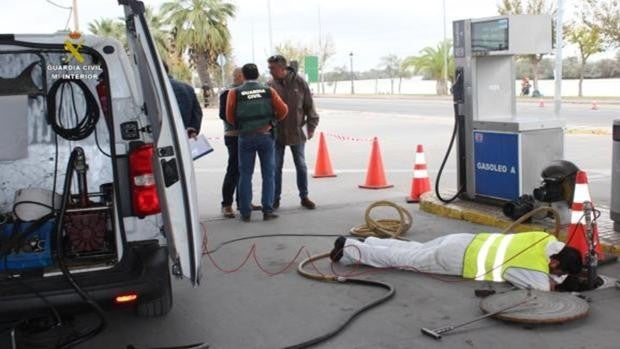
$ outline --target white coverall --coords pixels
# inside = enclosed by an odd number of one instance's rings
[[[346,239],[345,245],[340,263],[350,265],[358,263],[379,268],[395,268],[436,274],[462,276],[463,262],[466,249],[476,235],[462,233],[442,236],[424,243],[412,241],[403,241],[395,239],[384,239],[369,237],[363,242],[353,239]],[[553,278],[555,282],[561,283],[563,279],[538,271],[513,267],[505,269],[503,278],[515,286],[521,288],[529,288],[546,291],[550,290],[549,277]],[[557,241],[550,241],[546,247],[547,258],[556,254],[564,247],[564,243]]]

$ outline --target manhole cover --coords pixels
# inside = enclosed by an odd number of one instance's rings
[[[492,313],[506,308],[523,301],[529,297],[532,300],[494,316],[494,318],[506,321],[513,322],[531,324],[550,324],[563,323],[582,318],[588,314],[589,309],[589,305],[585,300],[567,293],[518,290],[500,294],[496,294],[483,299],[480,304],[482,311],[486,313]]]

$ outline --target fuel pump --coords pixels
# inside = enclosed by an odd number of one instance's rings
[[[510,15],[488,18],[453,21],[454,54],[456,66],[454,84],[452,88],[455,118],[455,125],[448,153],[457,137],[457,196],[445,200],[439,196],[438,184],[435,190],[442,201],[448,202],[458,197],[469,200],[503,203],[514,200],[526,193],[530,193],[540,182],[539,175],[546,164],[563,158],[564,149],[563,138],[564,121],[551,114],[547,119],[529,115],[517,115],[516,104],[516,82],[515,55],[548,53],[552,51],[552,20],[550,15]],[[438,183],[443,169],[443,165],[436,181]]]

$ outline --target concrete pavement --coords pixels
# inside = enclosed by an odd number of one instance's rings
[[[329,251],[334,238],[297,238],[282,237],[242,242],[224,247],[203,262],[204,274],[203,285],[192,289],[186,281],[174,281],[175,306],[167,317],[160,319],[137,319],[130,313],[111,313],[109,329],[79,348],[123,348],[129,343],[139,348],[177,345],[206,341],[214,348],[278,348],[300,342],[328,331],[358,307],[380,295],[382,291],[358,286],[325,284],[301,278],[290,263],[301,247],[312,253]],[[315,212],[299,208],[291,156],[286,155],[281,218],[264,223],[257,214],[253,222],[245,224],[236,219],[219,219],[220,193],[226,157],[220,120],[209,109],[202,130],[211,139],[216,151],[195,162],[202,219],[206,223],[209,246],[237,237],[270,234],[300,233],[345,234],[352,226],[362,223],[365,207],[374,200],[387,199],[403,204],[409,190],[416,144],[424,144],[432,178],[442,158],[451,130],[451,118],[426,115],[418,111],[406,113],[324,109],[318,101],[322,118],[320,130],[336,135],[351,136],[357,141],[328,136],[329,150],[338,178],[310,179],[310,195],[320,206]],[[395,298],[358,319],[341,335],[317,348],[617,348],[617,310],[620,306],[619,290],[613,289],[592,292],[591,313],[586,319],[570,324],[529,329],[488,319],[458,331],[437,343],[419,333],[420,327],[434,327],[469,319],[481,314],[473,290],[482,285],[472,281],[447,282],[405,271],[383,271],[369,276],[393,284],[397,291]],[[416,205],[407,205],[413,215],[413,225],[407,237],[421,242],[449,233],[490,231],[494,229],[465,222],[439,218],[420,211]],[[566,153],[583,167],[605,170],[604,162],[611,157],[611,145],[606,136],[568,135]],[[363,140],[379,135],[388,180],[395,188],[377,191],[357,189],[357,185],[363,182],[370,152],[370,142]],[[244,260],[254,243],[257,262],[270,273],[292,266],[277,276],[270,276],[259,269],[253,257],[238,271],[226,273],[216,269],[215,263],[223,269],[236,269]],[[590,171],[594,199],[601,201],[595,185],[609,180],[607,173]],[[453,156],[448,163],[444,180],[446,189],[456,186]],[[317,143],[314,139],[305,147],[310,174],[314,165]],[[601,273],[616,277],[620,276],[620,265],[602,267]],[[377,216],[392,217],[396,214],[386,210],[377,212]],[[254,191],[259,194],[260,176],[256,174]],[[321,262],[319,269],[329,272],[329,263]],[[508,290],[506,285],[493,284],[497,291]],[[600,156],[591,156],[595,146]]]
[[[280,275],[268,276],[251,260],[238,272],[224,273],[215,268],[212,260],[205,260],[203,286],[193,289],[185,282],[174,282],[175,306],[170,315],[163,319],[140,320],[127,313],[110,314],[110,328],[82,348],[121,348],[130,343],[140,347],[166,346],[208,341],[215,348],[280,348],[325,333],[360,306],[381,295],[383,291],[365,287],[322,283],[308,280],[297,275],[293,267]],[[396,298],[361,317],[339,336],[317,348],[607,348],[617,348],[616,310],[620,305],[620,291],[613,289],[592,292],[592,312],[585,320],[560,326],[551,326],[529,329],[492,320],[487,320],[449,335],[439,343],[419,333],[421,327],[434,327],[469,319],[481,314],[473,289],[484,286],[473,281],[451,282],[459,279],[448,278],[448,282],[405,271],[382,271],[367,276],[393,284],[396,288]],[[308,233],[343,234],[353,225],[361,222],[368,202],[348,200],[343,204],[322,205],[315,212],[284,207],[278,220],[267,222],[257,221],[247,224],[234,220],[207,221],[210,247],[223,241],[244,236],[277,233]],[[222,269],[233,269],[241,264],[252,245],[256,244],[257,261],[270,272],[284,269],[302,246],[311,253],[329,251],[334,238],[291,238],[283,237],[242,242],[224,247],[211,257]],[[419,211],[416,205],[408,205],[415,219],[407,238],[425,241],[447,233],[488,231],[489,228],[452,220],[440,219]],[[618,275],[620,266],[604,267],[605,272]],[[317,265],[324,272],[329,272],[329,264],[322,262]],[[493,284],[498,292],[508,290],[507,285]],[[400,197],[384,197],[398,201]],[[323,194],[316,197],[322,203]]]

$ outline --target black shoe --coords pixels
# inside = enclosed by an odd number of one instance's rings
[[[255,205],[253,203],[251,206],[252,211],[262,211],[263,207],[259,205]]]
[[[276,201],[275,199],[272,206],[274,210],[279,208],[280,206],[280,201],[278,198]]]
[[[315,209],[316,207],[315,203],[310,200],[310,199],[306,197],[301,200],[301,206],[302,206],[308,209]]]
[[[263,216],[263,220],[265,221],[272,220],[278,218],[278,215],[277,215],[273,213],[264,213]]]
[[[246,215],[242,215],[241,218],[242,221],[245,222],[249,222],[251,221],[251,217],[250,215],[244,216]]]
[[[346,238],[343,236],[341,236],[336,239],[334,243],[334,247],[330,253],[330,257],[331,261],[335,263],[340,261],[340,260],[343,256],[343,251],[345,246]]]

